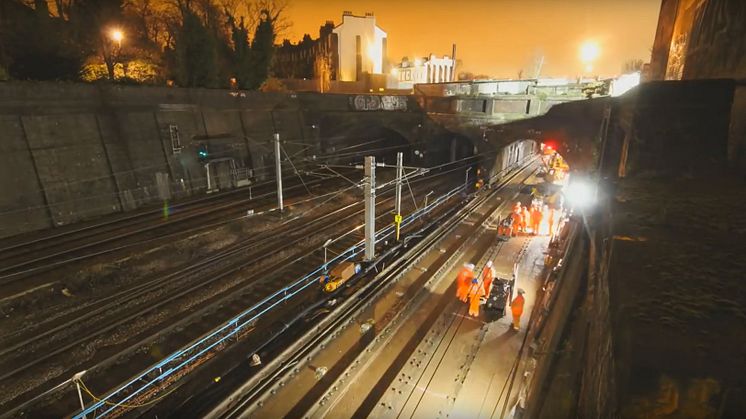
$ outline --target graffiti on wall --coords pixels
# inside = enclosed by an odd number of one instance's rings
[[[746,76],[746,18],[746,2],[739,0],[709,0],[700,3],[694,8],[683,78],[711,78],[726,77],[741,78]]]
[[[351,98],[351,105],[354,110],[359,111],[378,111],[383,110],[388,111],[403,110],[407,110],[407,98],[403,96],[391,96],[369,95],[357,95]]]

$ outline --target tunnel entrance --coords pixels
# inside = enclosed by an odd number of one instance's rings
[[[404,164],[409,165],[419,160],[423,154],[419,148],[415,150],[409,140],[395,130],[379,126],[357,131],[353,134],[333,139],[328,147],[326,156],[328,160],[339,164],[358,163],[362,161],[365,156],[376,156],[376,161],[394,165],[396,161],[397,152],[403,152]]]
[[[461,136],[455,136],[450,139],[449,150],[449,162],[453,162],[463,160],[474,155],[474,146],[471,141],[467,137]]]

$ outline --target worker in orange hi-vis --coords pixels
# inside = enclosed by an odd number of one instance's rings
[[[516,202],[513,208],[513,212],[516,213],[520,213],[521,211],[521,204],[520,202]]]
[[[517,233],[521,230],[523,222],[523,217],[521,208],[517,210],[512,213],[511,212],[511,216],[513,221],[512,225],[513,229],[513,235],[517,235]]]
[[[479,308],[481,301],[480,302],[481,297],[485,295],[484,287],[480,285],[478,279],[474,278],[471,283],[469,290],[469,298],[470,298],[468,315],[476,317],[479,316]]]
[[[531,225],[531,215],[527,207],[523,206],[522,209],[522,221],[521,225],[523,233],[526,234],[528,233],[528,229]]]
[[[542,217],[541,209],[537,206],[533,206],[531,210],[531,225],[532,231],[534,235],[538,235]]]
[[[485,295],[489,295],[494,276],[493,261],[488,261],[483,271],[482,276],[482,282],[485,294]]]
[[[548,210],[548,227],[549,229],[548,234],[551,238],[554,234],[555,228],[555,210],[556,209],[552,208]]]
[[[468,294],[472,279],[474,278],[474,265],[470,263],[466,263],[461,270],[458,275],[457,280],[457,291],[456,295],[458,299],[465,303],[468,299]]]
[[[542,235],[550,235],[550,225],[549,227],[550,221],[549,219],[550,215],[550,211],[548,206],[544,205],[541,209],[542,218],[539,227],[539,233]]]
[[[525,292],[524,290],[519,288],[517,291],[517,295],[514,300],[510,303],[513,319],[513,327],[517,332],[520,328],[520,319],[523,312],[525,301],[523,295]]]

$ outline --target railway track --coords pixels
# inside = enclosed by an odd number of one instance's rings
[[[271,184],[258,186],[255,194],[250,198],[235,198],[248,193],[245,187],[216,196],[175,204],[167,208],[169,213],[166,218],[162,209],[123,216],[104,222],[84,226],[25,241],[5,240],[0,250],[0,283],[4,295],[18,290],[13,288],[34,286],[25,280],[23,285],[13,286],[22,280],[73,262],[78,262],[102,255],[155,241],[160,242],[214,227],[218,224],[246,214],[247,204],[262,211],[273,207],[275,192]],[[289,198],[297,197],[306,194],[306,188],[337,187],[342,181],[336,176],[328,178],[307,180],[290,184],[284,188]],[[219,221],[204,222],[205,217]]]
[[[2,337],[4,349],[0,353],[0,382],[6,383],[3,393],[12,395],[13,387],[22,383],[22,377],[48,370],[52,361],[62,361],[64,370],[57,369],[56,379],[46,380],[40,385],[32,386],[37,391],[48,389],[74,373],[77,365],[96,364],[88,371],[101,373],[108,371],[129,354],[169,336],[167,346],[178,347],[201,330],[211,327],[228,313],[240,311],[251,300],[276,290],[284,280],[323,262],[323,255],[315,244],[311,246],[314,250],[300,254],[292,251],[313,236],[342,227],[357,218],[362,210],[355,204],[329,213],[310,223],[287,223],[285,228],[247,241],[165,277],[153,279],[84,307],[60,319],[50,320],[33,331],[16,333]],[[248,272],[246,268],[258,262],[270,252],[289,252],[289,256],[275,263],[263,265],[260,269],[278,274],[254,280],[234,279],[238,276],[254,277],[258,272]],[[119,342],[100,342],[123,325],[134,325],[144,327],[139,332],[119,338]],[[4,401],[5,410],[29,407],[29,396],[27,392]],[[357,226],[349,231],[334,246],[347,246],[360,240]],[[76,352],[98,340],[94,356],[84,360]],[[210,297],[184,305],[184,299],[199,290]],[[153,322],[160,313],[170,313],[171,323]],[[392,206],[381,206],[379,218],[390,217],[388,211]],[[122,374],[107,374],[106,382],[113,382]],[[131,371],[138,361],[130,359],[127,370]],[[438,182],[432,180],[424,189],[435,186]],[[22,363],[22,359],[30,355],[35,358]],[[143,356],[139,362],[147,362],[149,357]],[[167,352],[169,348],[163,347],[160,351]]]
[[[500,204],[489,204],[487,209],[482,208],[494,193],[489,193],[478,202],[473,202],[472,206],[450,219],[432,236],[428,237],[421,248],[415,248],[402,258],[401,266],[392,265],[389,272],[371,282],[348,300],[348,305],[342,307],[325,321],[321,321],[314,331],[308,333],[297,343],[288,348],[284,354],[273,361],[259,374],[253,377],[247,377],[245,384],[222,402],[204,414],[214,417],[244,417],[254,414],[273,397],[284,407],[280,416],[295,417],[302,416],[317,399],[320,386],[331,386],[335,379],[343,374],[358,354],[364,352],[367,344],[354,338],[346,341],[351,345],[334,348],[333,352],[345,354],[336,365],[330,365],[321,383],[312,379],[309,385],[309,394],[297,401],[271,395],[280,392],[319,350],[343,333],[350,320],[364,318],[370,315],[376,319],[376,330],[380,331],[386,328],[386,323],[396,317],[396,313],[383,314],[383,318],[378,318],[381,314],[358,314],[366,310],[375,310],[368,307],[372,299],[385,291],[398,278],[420,260],[424,252],[452,231],[461,220],[465,220],[476,211],[484,211],[466,224],[476,229],[498,208]],[[456,250],[456,246],[468,239],[470,233],[463,233],[463,239],[456,240],[456,245],[441,250],[437,264],[432,266],[399,297],[399,301],[406,302],[410,301],[439,267],[445,265]],[[325,366],[324,361],[317,361]],[[263,412],[271,415],[269,410]],[[351,335],[358,333],[352,330]]]

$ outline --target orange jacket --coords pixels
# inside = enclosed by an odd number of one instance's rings
[[[471,282],[473,278],[473,272],[466,268],[462,268],[462,269],[459,273],[457,279],[457,283],[458,287],[468,287]]]
[[[472,283],[469,289],[469,297],[473,299],[474,298],[478,298],[485,295],[485,292],[483,288],[480,284],[476,283],[476,284]]]
[[[522,315],[524,307],[525,300],[523,296],[524,295],[519,294],[511,303],[511,309],[514,316],[518,316]]]
[[[542,214],[541,210],[539,210],[535,209],[531,211],[531,218],[532,224],[533,224],[537,225],[541,223],[542,218]]]
[[[494,278],[493,277],[493,273],[492,268],[486,266],[483,272],[482,279],[484,286],[484,292],[488,292],[492,282]]]

